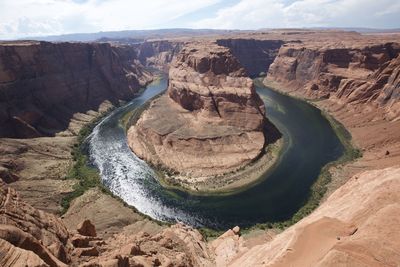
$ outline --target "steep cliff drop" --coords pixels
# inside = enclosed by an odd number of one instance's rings
[[[54,43],[31,41],[1,41],[0,46],[0,179],[12,184],[32,206],[53,213],[59,213],[61,200],[73,187],[74,182],[65,178],[71,165],[73,148],[80,129],[123,100],[129,100],[136,96],[141,88],[152,80],[153,76],[137,61],[137,51],[130,46],[120,45],[116,46],[103,43]]]
[[[397,165],[400,159],[400,123],[399,89],[400,83],[399,75],[400,67],[400,43],[398,35],[382,35],[378,36],[360,35],[346,36],[340,34],[341,42],[336,42],[336,38],[324,38],[320,43],[310,40],[294,43],[286,43],[279,51],[278,55],[268,71],[268,75],[264,81],[267,85],[290,94],[304,98],[320,99],[315,104],[321,109],[327,112],[341,122],[352,135],[354,144],[363,152],[363,157],[353,164],[349,164],[344,169],[346,174],[341,173],[340,177],[348,177],[362,169],[379,169]]]
[[[319,107],[326,108],[350,130],[356,143],[363,149],[363,158],[332,171],[333,183],[337,183],[337,176],[341,176],[343,185],[310,215],[275,237],[267,230],[256,243],[239,236],[239,231],[229,230],[214,242],[207,244],[196,230],[179,224],[166,229],[155,235],[147,233],[149,222],[128,221],[123,215],[135,217],[127,207],[123,210],[114,208],[119,202],[110,197],[105,203],[105,194],[90,190],[75,201],[69,211],[72,227],[67,228],[56,217],[37,210],[20,199],[16,192],[0,181],[0,255],[0,265],[59,266],[69,265],[98,266],[157,265],[212,266],[311,266],[396,266],[400,261],[399,254],[400,183],[399,154],[399,56],[397,44],[382,45],[376,40],[369,45],[361,45],[361,36],[352,43],[338,45],[335,40],[321,48],[305,43],[291,43],[282,48],[269,72],[268,82],[280,82],[285,88],[302,97],[321,97],[329,99],[316,102]],[[8,44],[6,49],[23,51],[12,55],[10,65],[0,65],[1,90],[0,98],[7,101],[0,103],[1,111],[2,136],[26,137],[49,134],[33,121],[23,118],[32,127],[31,132],[25,123],[8,124],[13,115],[20,119],[18,108],[42,104],[71,105],[79,100],[77,93],[53,103],[50,91],[19,91],[17,85],[22,83],[31,89],[35,81],[46,83],[48,71],[63,67],[52,86],[63,89],[58,82],[63,82],[69,71],[67,61],[82,64],[80,71],[69,76],[75,82],[84,86],[74,87],[79,92],[88,88],[91,94],[110,97],[114,91],[109,94],[103,82],[88,87],[78,77],[94,78],[85,74],[103,77],[100,71],[88,71],[89,54],[81,51],[91,51],[92,44],[69,44],[27,43],[17,45]],[[61,137],[69,141],[61,147],[56,141],[59,137],[16,140],[2,138],[0,144],[1,163],[5,166],[0,172],[0,177],[25,194],[33,194],[30,198],[23,197],[31,205],[56,212],[68,181],[62,178],[67,171],[59,166],[68,166],[71,147],[75,141],[74,137]],[[100,224],[96,224],[98,237],[81,236],[74,233],[76,219],[87,215],[109,221],[102,226],[104,233],[110,233],[111,226],[118,229],[118,234],[107,239],[101,233]],[[116,66],[115,77],[129,77],[125,63],[134,64],[121,55],[132,55],[129,47],[115,49],[107,45],[99,45],[112,60],[103,66]],[[32,68],[46,60],[49,50],[32,58],[30,49],[35,50],[42,45],[62,51],[71,51],[64,62],[61,51],[56,58],[57,64],[32,72]],[[196,118],[195,122],[205,121],[203,114],[214,114],[209,121],[222,120],[215,110],[187,110],[170,97],[165,96],[165,101],[191,119]],[[19,106],[12,107],[16,102],[9,101],[14,94],[31,98]],[[9,80],[14,76],[5,71],[19,65],[20,78]],[[363,170],[394,165],[398,167],[358,173]],[[295,34],[284,33],[292,39],[304,39],[303,33]],[[49,117],[60,115],[47,109],[38,109]],[[20,173],[20,180],[7,170],[10,166]],[[198,140],[189,138],[172,144],[181,144]],[[142,234],[130,234],[135,227],[141,230]],[[191,88],[189,97],[201,95]],[[24,161],[24,157],[36,158],[34,162]],[[161,146],[164,137],[155,135]],[[160,59],[163,64],[169,60],[168,56]],[[18,57],[32,59],[18,62]],[[236,80],[229,75],[222,80]],[[171,119],[166,112],[161,119]],[[57,162],[51,166],[46,158]],[[210,78],[208,74],[203,76],[207,83]],[[39,142],[46,142],[45,146],[38,147]],[[202,69],[199,59],[196,69]],[[356,176],[348,175],[349,168]],[[151,110],[144,113],[141,119],[144,124],[145,114]],[[193,146],[192,150],[197,153],[198,147]],[[222,79],[220,74],[211,75]],[[157,99],[151,108],[157,106]],[[52,174],[56,169],[60,174]],[[109,79],[95,78],[104,81]]]
[[[179,52],[182,48],[184,44],[183,42],[176,41],[162,40],[157,41],[146,41],[141,43],[133,44],[132,46],[136,53],[137,57],[141,64],[147,67],[154,68],[166,71],[168,70],[169,66],[173,59]]]
[[[274,61],[277,55],[280,48],[285,42],[282,40],[263,40],[251,39],[233,38],[228,39],[219,39],[216,41],[218,45],[224,46],[230,48],[233,54],[240,62],[250,77],[257,77],[261,74],[265,72]]]
[[[0,125],[0,137],[25,138],[44,136],[51,136],[67,129],[70,122],[75,113],[98,109],[103,102],[107,100],[116,105],[119,100],[129,100],[147,83],[152,79],[151,74],[144,70],[143,66],[135,62],[135,51],[130,47],[114,47],[105,43],[55,43],[27,41],[25,42],[4,42],[0,44]]]
[[[144,111],[137,123],[128,130],[128,142],[132,150],[140,157],[155,165],[166,169],[171,173],[178,173],[184,176],[199,179],[225,174],[243,167],[256,159],[262,152],[265,144],[264,129],[266,122],[264,105],[260,98],[255,91],[253,83],[229,49],[212,43],[191,43],[184,48],[170,68],[169,77],[169,85],[167,93],[152,102],[148,110]]]
[[[329,98],[341,103],[362,104],[369,103],[373,105],[384,106],[387,110],[389,120],[400,116],[400,108],[395,103],[399,98],[398,88],[399,80],[400,44],[393,42],[371,43],[361,38],[357,45],[350,43],[335,44],[332,39],[329,43],[318,44],[311,42],[286,44],[280,50],[276,59],[269,69],[266,83],[276,82],[284,86],[286,90],[297,91],[304,96],[315,98]]]

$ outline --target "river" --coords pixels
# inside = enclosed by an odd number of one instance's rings
[[[337,159],[343,154],[344,148],[327,120],[318,109],[303,101],[283,95],[263,86],[257,86],[257,91],[265,103],[267,116],[283,134],[285,151],[276,167],[270,172],[263,174],[260,178],[260,182],[245,190],[228,196],[195,196],[179,190],[165,189],[158,183],[156,174],[148,165],[133,154],[127,144],[125,130],[122,124],[122,119],[124,115],[141,106],[149,99],[166,89],[168,80],[164,78],[149,85],[143,94],[122,107],[115,110],[101,121],[94,129],[89,138],[89,154],[91,163],[99,169],[103,183],[116,195],[141,212],[157,220],[173,222],[183,222],[197,227],[204,226],[216,229],[225,229],[236,225],[247,227],[258,223],[278,221],[288,219],[306,202],[311,186],[318,176],[323,166]]]

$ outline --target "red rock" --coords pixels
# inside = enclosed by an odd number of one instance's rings
[[[178,41],[161,40],[157,41],[148,41],[141,43],[132,45],[136,53],[138,60],[145,66],[156,68],[164,71],[168,70],[169,66],[173,59],[179,52],[182,48],[184,43]]]
[[[339,103],[370,103],[380,105],[386,109],[389,119],[394,119],[400,115],[399,93],[398,89],[400,82],[400,44],[391,42],[372,44],[360,38],[360,43],[356,45],[350,42],[345,46],[332,40],[316,44],[315,42],[293,43],[287,44],[280,49],[278,55],[268,71],[268,75],[265,81],[279,83],[281,87],[291,91],[296,90],[305,97],[337,99]]]
[[[77,229],[78,233],[84,236],[96,237],[96,231],[95,227],[91,222],[90,220],[86,220],[82,222],[77,226]]]
[[[0,226],[0,239],[6,240],[14,246],[31,252],[35,254],[45,262],[53,266],[66,266],[65,263],[70,263],[69,246],[70,248],[69,234],[66,228],[61,221],[53,215],[37,210],[20,199],[18,194],[11,188],[0,181],[0,222],[3,222]],[[17,248],[15,251],[19,251]]]
[[[113,47],[109,44],[103,43],[59,43],[37,42],[0,43],[0,93],[0,137],[7,137],[28,138],[52,135],[66,129],[71,119],[75,113],[96,109],[107,99],[116,105],[119,100],[130,100],[140,88],[152,78],[149,73],[144,70],[142,65],[135,61],[135,51],[129,47]]]
[[[257,157],[261,152],[265,142],[263,130],[265,121],[264,116],[265,111],[263,103],[255,91],[252,80],[248,78],[245,71],[238,61],[227,48],[219,46],[214,43],[197,43],[189,44],[181,51],[176,60],[172,65],[169,72],[169,85],[167,94],[152,102],[150,108],[143,113],[137,124],[130,128],[128,132],[128,142],[133,151],[140,157],[155,165],[189,177],[197,177],[212,176],[233,171],[247,164]]]
[[[284,40],[261,40],[250,38],[240,38],[236,37],[236,38],[223,39],[219,39],[216,41],[218,45],[227,47],[231,50],[233,55],[239,60],[241,64],[246,70],[250,77],[258,77],[261,72],[265,72],[273,62],[278,53],[280,47],[284,44]]]
[[[71,242],[76,248],[81,247],[89,247],[95,245],[97,245],[99,242],[101,245],[101,240],[97,240],[100,238],[96,238],[91,236],[84,236],[79,234],[75,234],[71,239]]]
[[[98,256],[99,254],[99,252],[97,248],[95,247],[90,247],[86,248],[76,248],[74,252],[78,257],[87,256],[92,256],[90,257]]]

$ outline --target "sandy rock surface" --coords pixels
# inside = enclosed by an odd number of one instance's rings
[[[288,266],[292,265],[299,266],[396,266],[400,260],[400,237],[398,236],[400,223],[400,190],[400,168],[387,168],[387,169],[364,172],[353,177],[343,186],[337,190],[313,213],[274,238],[271,242],[253,247],[237,259],[229,263],[230,266]]]
[[[149,109],[144,112],[136,124],[128,130],[128,142],[133,151],[140,157],[157,166],[192,177],[211,176],[226,173],[237,169],[247,164],[257,157],[261,152],[265,142],[263,130],[264,124],[264,107],[262,101],[256,93],[251,79],[247,77],[245,71],[228,49],[212,43],[189,44],[182,49],[176,60],[172,65],[169,72],[169,86],[166,94],[152,102]]]

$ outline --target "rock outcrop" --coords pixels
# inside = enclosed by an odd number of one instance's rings
[[[131,99],[140,88],[151,79],[150,74],[144,71],[143,67],[135,61],[133,48],[121,47],[113,47],[105,43],[58,43],[36,42],[2,42],[0,46],[0,125],[0,137],[29,138],[43,136],[50,136],[67,128],[71,118],[76,113],[96,109],[107,99],[116,105],[121,100]]]
[[[30,262],[29,266],[66,266],[71,260],[70,256],[71,244],[69,240],[69,233],[61,221],[56,216],[37,210],[20,199],[19,195],[12,188],[8,187],[0,181],[0,256],[0,260],[1,266],[14,266],[15,263],[25,261]]]
[[[138,233],[133,235],[128,232],[124,232],[107,239],[105,244],[100,247],[104,252],[98,257],[92,257],[92,260],[82,266],[197,266],[202,267],[215,266],[212,252],[208,247],[206,242],[198,231],[190,227],[180,224],[176,224],[155,235],[151,235],[145,232]]]
[[[165,228],[156,234],[140,233],[131,233],[128,226],[121,232],[106,239],[94,237],[92,233],[81,235],[76,232],[67,230],[61,221],[54,216],[35,209],[23,201],[13,189],[0,182],[0,266],[17,266],[21,265],[36,266],[259,266],[339,266],[395,266],[400,260],[400,235],[400,220],[400,194],[400,168],[389,168],[382,170],[368,171],[356,175],[334,193],[313,213],[275,237],[271,240],[252,245],[240,235],[240,229],[235,227],[208,244],[198,231],[190,227],[180,224]],[[80,224],[85,225],[94,226],[89,221]]]
[[[21,199],[15,190],[0,182],[0,265],[5,267],[20,266],[30,266],[34,267],[55,266],[59,267],[74,266],[187,266],[214,266],[213,254],[206,242],[198,231],[190,227],[180,224],[175,225],[166,228],[157,234],[149,234],[145,232],[133,233],[128,229],[106,239],[95,236],[95,226],[88,220],[81,222],[77,227],[77,231],[68,231],[61,220],[52,215],[36,209],[32,207]]]
[[[255,91],[253,83],[237,60],[227,48],[219,46],[214,43],[193,43],[184,47],[171,67],[169,73],[169,86],[166,94],[153,101],[134,126],[128,130],[128,142],[133,151],[140,157],[153,164],[181,174],[186,176],[195,177],[213,176],[233,171],[249,163],[259,156],[264,146],[265,140],[263,131],[265,122],[265,109],[263,103]]]
[[[229,263],[230,266],[335,266],[396,266],[400,261],[400,203],[400,168],[389,168],[387,169],[364,172],[353,177],[335,192],[313,213],[274,238],[271,242],[256,246],[252,248]]]
[[[400,116],[400,109],[396,103],[398,99],[399,76],[400,60],[400,44],[391,42],[380,44],[364,44],[361,39],[359,45],[343,45],[332,42],[318,44],[312,43],[295,43],[287,44],[280,49],[278,55],[268,71],[266,82],[277,82],[290,91],[299,90],[303,96],[322,98],[333,98],[342,103],[370,103],[387,107],[390,120]]]

